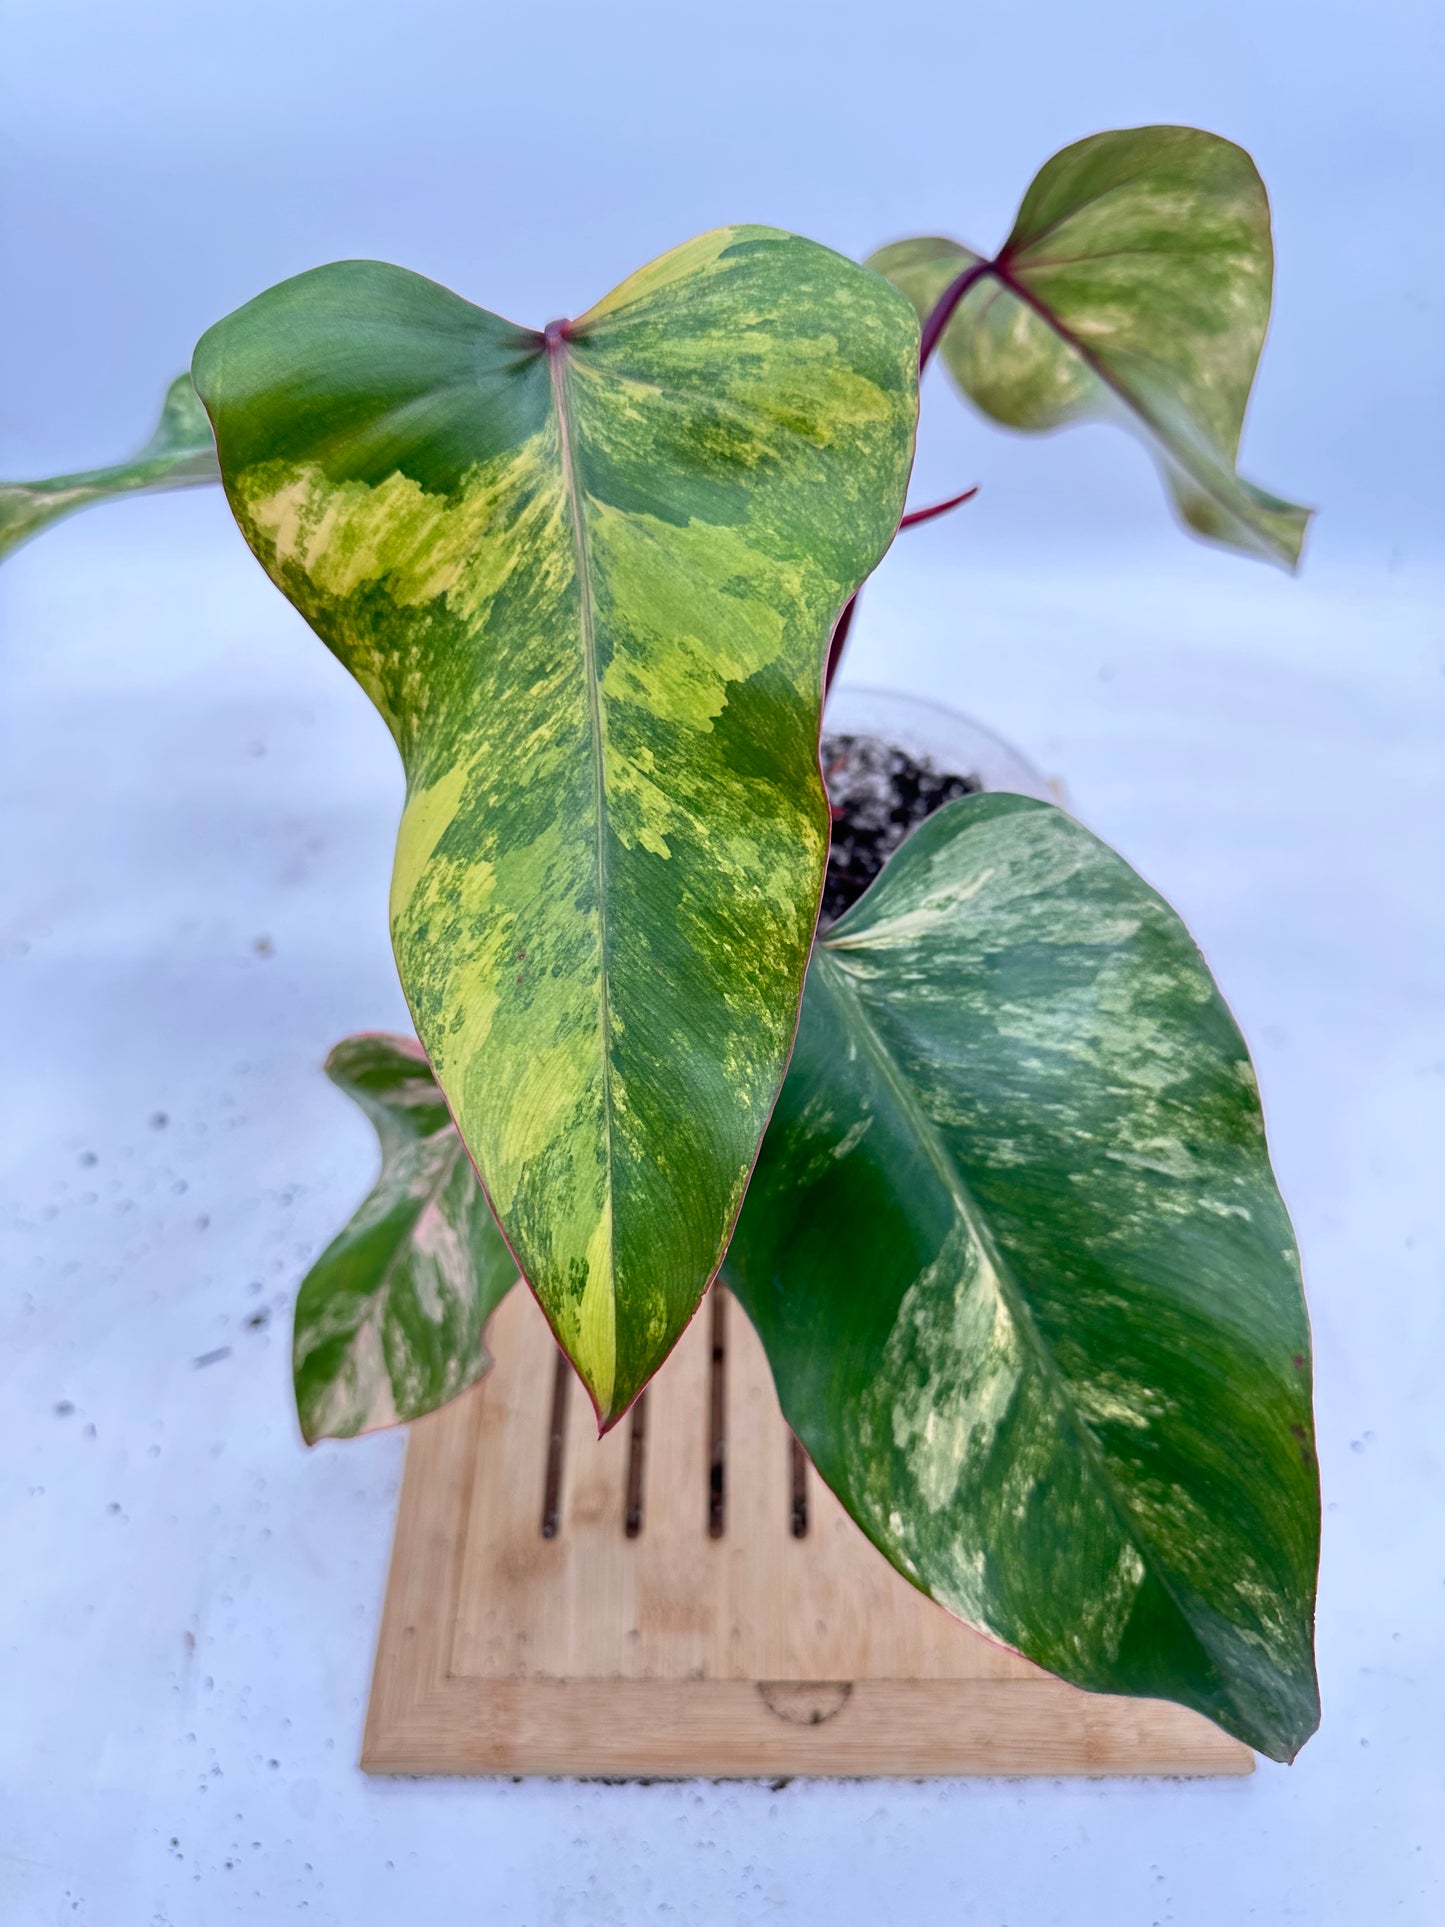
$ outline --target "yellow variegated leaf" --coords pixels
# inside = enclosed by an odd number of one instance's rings
[[[517,1279],[517,1267],[488,1207],[421,1048],[411,1039],[371,1033],[342,1040],[326,1058],[327,1076],[367,1114],[379,1136],[382,1164],[376,1184],[349,1222],[311,1267],[298,1292],[292,1350],[298,1420],[308,1444],[322,1437],[348,1437],[425,1415],[475,1383],[490,1366],[482,1335],[488,1316]]]
[[[904,290],[925,319],[950,291],[958,300],[939,342],[945,362],[963,390],[985,412],[1006,426],[1039,431],[1086,419],[1114,420],[1141,435],[1158,460],[1180,515],[1197,534],[1292,566],[1298,560],[1310,512],[1243,481],[1234,468],[1242,425],[1272,306],[1273,256],[1268,199],[1252,159],[1237,145],[1191,128],[1158,126],[1098,134],[1073,144],[1051,159],[1033,180],[1006,244],[991,261],[944,237],[922,237],[891,244],[868,263]]]
[[[538,332],[515,326],[410,273],[372,262],[337,263],[281,284],[209,331],[193,362],[237,520],[262,564],[365,688],[393,731],[408,779],[391,896],[394,947],[421,1039],[513,1250],[607,1425],[618,1417],[677,1338],[719,1262],[787,1061],[821,886],[829,822],[817,758],[823,661],[835,616],[884,551],[902,513],[916,410],[917,327],[910,306],[889,284],[817,245],[762,227],[704,235],[642,270],[580,319]]]
[[[1052,805],[1001,793],[949,803],[909,838],[870,889],[816,944],[797,1046],[725,1269],[766,1347],[785,1414],[842,1503],[899,1570],[961,1618],[1081,1687],[1181,1701],[1275,1758],[1292,1758],[1320,1717],[1311,1641],[1320,1514],[1310,1395],[1310,1340],[1294,1237],[1270,1167],[1256,1084],[1246,1048],[1195,946],[1173,911],[1116,855]]]

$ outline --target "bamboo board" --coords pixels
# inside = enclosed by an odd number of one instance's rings
[[[1167,1703],[1084,1694],[967,1629],[901,1579],[866,1540],[792,1445],[759,1341],[735,1300],[702,1311],[648,1391],[639,1442],[626,1420],[599,1443],[588,1402],[575,1383],[560,1412],[553,1402],[556,1347],[529,1292],[515,1289],[497,1310],[488,1337],[497,1364],[483,1384],[412,1428],[361,1762],[370,1773],[627,1776],[1247,1774],[1254,1756],[1199,1716]]]

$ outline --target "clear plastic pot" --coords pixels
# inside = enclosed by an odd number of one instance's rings
[[[1057,793],[1046,777],[1017,750],[975,721],[942,705],[883,689],[843,685],[832,690],[824,712],[823,737],[843,735],[872,737],[901,750],[915,762],[940,775],[956,775],[987,791],[1006,791],[1056,803]]]

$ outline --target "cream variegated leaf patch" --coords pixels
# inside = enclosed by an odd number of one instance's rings
[[[210,425],[188,374],[181,375],[169,386],[157,427],[146,445],[131,459],[112,466],[29,482],[0,482],[0,559],[47,525],[84,506],[122,494],[148,492],[217,483],[220,478]]]
[[[766,1346],[785,1414],[844,1506],[902,1572],[967,1622],[1084,1688],[1180,1700],[1274,1758],[1289,1759],[1318,1723],[1311,1631],[1320,1516],[1310,1400],[1310,1344],[1294,1239],[1270,1169],[1254,1075],[1244,1044],[1196,948],[1173,912],[1127,865],[1058,808],[998,793],[950,804],[910,837],[866,895],[817,943],[794,1056],[724,1270]]]
[[[607,1425],[619,1416],[678,1337],[718,1264],[780,1082],[793,1034],[825,862],[829,819],[817,760],[823,663],[835,616],[885,550],[902,513],[916,414],[917,320],[891,285],[824,248],[768,228],[731,228],[702,236],[645,268],[578,320],[536,332],[501,320],[418,276],[373,262],[336,263],[278,286],[212,329],[198,346],[193,377],[211,415],[233,512],[261,563],[370,695],[396,738],[408,783],[391,893],[393,944],[419,1034],[510,1244]]]
[[[315,1262],[298,1290],[292,1363],[298,1416],[308,1444],[322,1437],[346,1437],[421,1417],[477,1382],[491,1364],[482,1340],[486,1321],[519,1274],[478,1183],[423,1052],[413,1039],[366,1033],[342,1041],[328,1054],[326,1072],[364,1111],[377,1130],[383,1163],[376,1184],[349,1223]]]
[[[902,288],[924,318],[961,274],[972,278],[939,343],[945,362],[964,392],[987,414],[1011,428],[1042,431],[1085,419],[1115,420],[1142,436],[1158,460],[1184,522],[1207,539],[1291,565],[1297,562],[1310,512],[1243,481],[1235,466],[1242,425],[1271,309],[1274,264],[1266,190],[1248,153],[1226,140],[1190,128],[1161,126],[1104,133],[1076,142],[1049,161],[1028,190],[1009,238],[992,262],[950,239],[926,236],[891,244],[868,263]]]

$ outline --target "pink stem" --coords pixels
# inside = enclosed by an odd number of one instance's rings
[[[906,513],[902,518],[899,525],[900,531],[929,521],[973,499],[978,493],[978,485],[974,485],[955,496]]]
[[[838,669],[854,615],[858,596],[856,592],[841,611],[831,638],[825,678],[824,691],[825,700]]]
[[[920,373],[926,367],[945,329],[962,300],[976,283],[995,269],[995,262],[979,261],[960,273],[944,290],[926,320],[921,331],[919,359]]]

